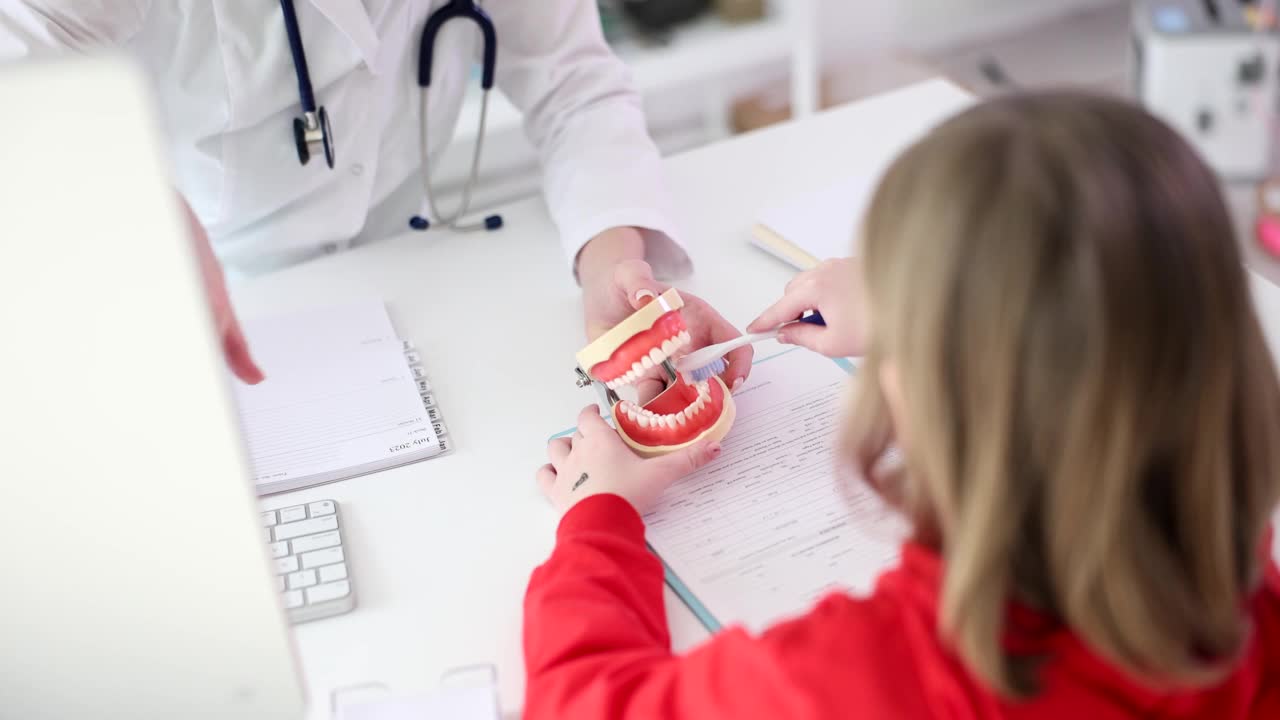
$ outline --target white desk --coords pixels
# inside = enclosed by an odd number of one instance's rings
[[[554,230],[539,200],[504,207],[507,228],[493,235],[412,234],[288,270],[236,290],[240,312],[256,314],[368,296],[384,297],[401,334],[419,345],[457,450],[453,455],[378,474],[266,499],[265,507],[274,508],[327,497],[341,501],[358,608],[349,615],[298,626],[295,634],[311,697],[310,718],[327,718],[330,689],[376,680],[401,693],[429,688],[450,667],[479,662],[497,663],[505,712],[514,713],[522,702],[521,603],[529,574],[550,552],[556,517],[535,490],[533,471],[544,462],[547,435],[573,425],[578,409],[596,399],[594,391],[575,388],[572,355],[583,343],[579,294],[568,274]],[[680,285],[710,300],[732,323],[742,326],[779,294],[791,272],[778,261],[746,245],[755,210],[793,194],[830,183],[859,161],[859,150],[875,136],[848,130],[868,115],[865,102],[671,158],[667,164],[698,275]],[[706,636],[691,614],[668,592],[668,609],[677,648],[686,647]],[[875,100],[900,104],[904,114],[921,98],[917,87]]]

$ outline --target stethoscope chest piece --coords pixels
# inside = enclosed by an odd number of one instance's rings
[[[335,151],[332,131],[325,106],[320,106],[316,112],[305,112],[302,116],[294,118],[293,125],[294,138],[300,164],[306,165],[315,151],[322,148],[328,167],[333,169],[335,161]]]

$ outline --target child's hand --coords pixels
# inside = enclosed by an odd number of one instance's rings
[[[816,268],[799,274],[786,285],[783,297],[766,310],[746,328],[748,332],[762,332],[799,318],[805,311],[814,310],[820,311],[826,323],[826,327],[804,323],[790,326],[781,331],[778,338],[780,342],[802,346],[830,357],[850,357],[863,355],[865,347],[864,313],[861,268],[856,258],[826,260]]]
[[[671,454],[645,460],[634,453],[600,415],[598,406],[590,405],[579,414],[577,432],[570,438],[556,438],[549,443],[547,452],[551,462],[537,470],[537,481],[542,491],[561,512],[565,512],[585,498],[599,494],[615,494],[625,499],[640,513],[646,512],[669,485],[717,457],[721,450],[719,442],[702,442]]]

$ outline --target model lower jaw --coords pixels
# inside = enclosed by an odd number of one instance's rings
[[[728,388],[717,376],[696,386],[674,385],[642,408],[626,401],[615,404],[612,409],[617,430],[625,442],[640,455],[650,457],[671,453],[703,441],[719,441],[727,435],[736,417],[736,408]],[[698,398],[678,409],[672,405],[671,395],[688,394],[692,390]],[[676,400],[677,405],[684,405]]]

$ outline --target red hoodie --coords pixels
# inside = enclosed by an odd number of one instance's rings
[[[632,507],[618,496],[602,495],[583,500],[562,518],[553,555],[532,577],[525,601],[526,719],[768,718],[773,719],[864,718],[1017,718],[1106,720],[1132,718],[1280,719],[1280,575],[1270,562],[1265,583],[1249,601],[1256,628],[1236,669],[1215,688],[1173,692],[1145,687],[1102,661],[1069,632],[1024,612],[1017,626],[1039,625],[1034,637],[1018,638],[1050,656],[1039,677],[1041,692],[1022,704],[1006,702],[987,690],[941,642],[936,622],[942,571],[939,556],[917,545],[905,545],[900,566],[882,575],[872,596],[859,600],[839,593],[829,596],[803,617],[777,625],[755,638],[741,629],[727,629],[683,656],[672,655],[663,604],[661,563],[645,548],[643,523]]]

